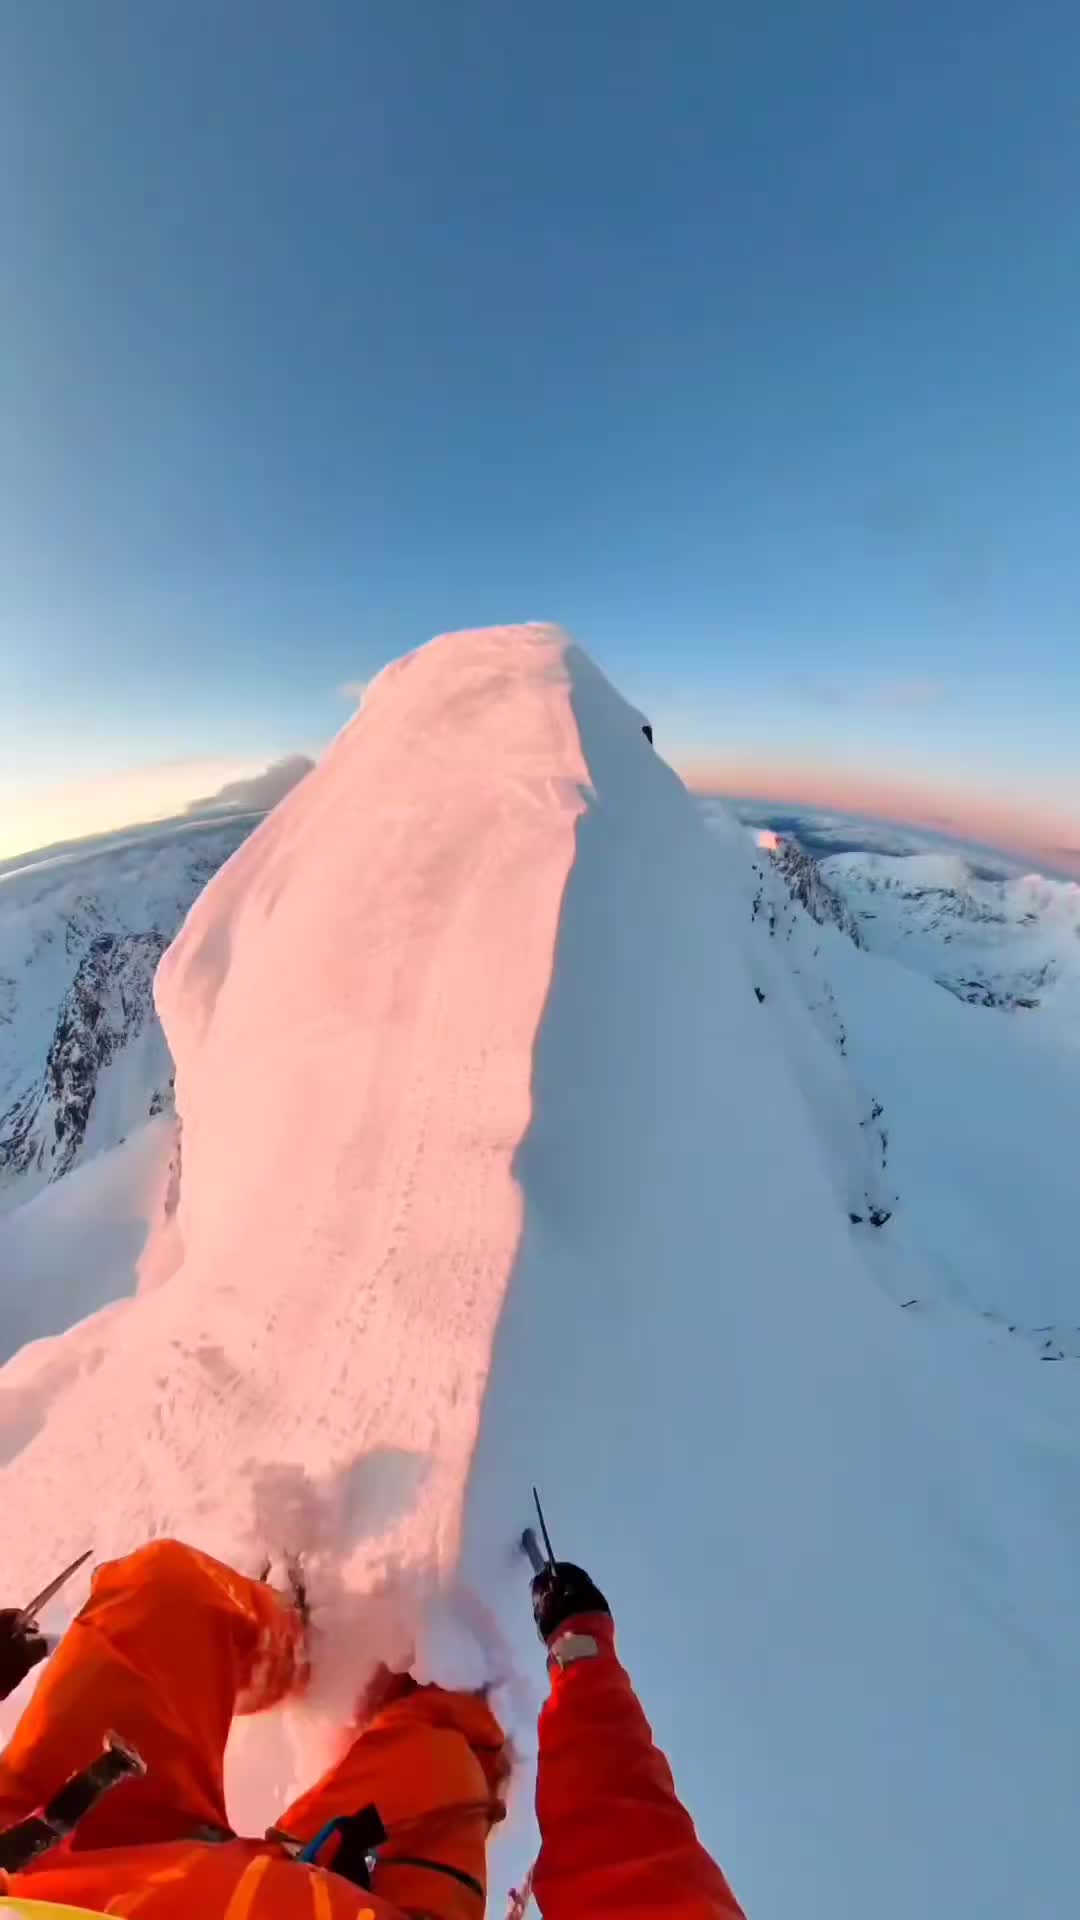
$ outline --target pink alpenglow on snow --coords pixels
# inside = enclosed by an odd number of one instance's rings
[[[850,1224],[850,1201],[873,1179],[865,1103],[803,976],[837,942],[859,987],[892,972],[828,927],[770,939],[761,856],[734,823],[709,826],[620,696],[560,630],[537,625],[446,636],[386,669],[324,758],[214,877],[161,965],[157,996],[177,1068],[179,1146],[133,1299],[15,1356],[23,1420],[5,1425],[4,1511],[34,1518],[7,1534],[4,1570],[17,1599],[91,1542],[99,1557],[172,1532],[249,1569],[267,1552],[305,1554],[317,1629],[313,1698],[244,1728],[230,1756],[233,1818],[255,1831],[274,1817],[379,1656],[454,1684],[490,1685],[524,1757],[543,1676],[518,1540],[539,1480],[559,1553],[589,1565],[613,1600],[624,1650],[706,1844],[723,1858],[754,1920],[806,1915],[1000,1919],[1067,1911],[1075,1890],[1076,1596],[1080,1565],[1062,1461],[1077,1449],[1075,1387],[1006,1346],[960,1340],[895,1304],[932,1284],[918,1244]],[[531,1856],[527,1758],[494,1883],[518,1881]],[[943,996],[942,1026],[978,1013]]]

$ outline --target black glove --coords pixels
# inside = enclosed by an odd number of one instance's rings
[[[569,1562],[557,1562],[546,1567],[534,1577],[531,1588],[533,1612],[540,1637],[546,1644],[566,1621],[578,1615],[593,1613],[611,1614],[608,1602],[583,1569]]]
[[[46,1640],[41,1634],[36,1622],[24,1622],[18,1609],[1,1609],[0,1614],[0,1699],[6,1699],[22,1681],[32,1668],[45,1658],[48,1650]]]

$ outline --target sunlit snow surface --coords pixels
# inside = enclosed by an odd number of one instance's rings
[[[182,1128],[179,1186],[163,1134],[141,1203],[154,1220],[136,1297],[14,1357],[0,1383],[33,1406],[4,1467],[9,1597],[15,1603],[88,1543],[102,1556],[168,1530],[251,1567],[264,1551],[305,1550],[320,1629],[314,1701],[245,1728],[230,1757],[233,1816],[251,1827],[270,1820],[379,1654],[456,1683],[490,1682],[522,1749],[520,1803],[497,1872],[511,1877],[529,1851],[527,1743],[542,1674],[516,1542],[538,1479],[560,1553],[588,1563],[615,1603],[623,1647],[692,1810],[755,1920],[1055,1916],[1071,1909],[1077,1880],[1079,1375],[974,1311],[981,1246],[956,1276],[977,1217],[978,1152],[938,1135],[933,1156],[892,1136],[899,1209],[883,1231],[849,1224],[847,1200],[866,1178],[861,1101],[899,1046],[945,1075],[956,1021],[995,1020],[808,922],[787,947],[754,909],[761,857],[735,823],[709,826],[618,695],[557,629],[520,628],[446,637],[385,671],[323,761],[226,864],[197,902],[158,976]],[[1024,1255],[1023,1171],[1011,1207],[1010,1303],[1043,1284]],[[940,1258],[925,1185],[943,1194],[963,1183]],[[809,974],[835,961],[828,1021]],[[1038,1077],[1024,1081],[1029,1130],[1044,1125]],[[1053,1126],[1075,1116],[1065,1081],[1054,1084]],[[992,1075],[972,1089],[989,1134]],[[938,1019],[896,979],[948,1009]]]

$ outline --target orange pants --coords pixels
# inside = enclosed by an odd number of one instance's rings
[[[0,1827],[11,1825],[45,1802],[72,1772],[93,1760],[110,1728],[143,1756],[147,1776],[120,1783],[80,1823],[69,1842],[12,1883],[29,1896],[49,1878],[50,1897],[79,1902],[80,1870],[100,1901],[102,1850],[127,1859],[140,1848],[229,1832],[223,1784],[224,1748],[234,1712],[256,1712],[283,1698],[302,1676],[302,1627],[295,1610],[273,1590],[180,1543],[162,1540],[96,1570],[89,1599],[48,1665],[0,1763]],[[480,1920],[484,1902],[465,1880],[485,1886],[485,1844],[490,1825],[502,1815],[503,1734],[485,1702],[476,1696],[425,1687],[395,1700],[360,1730],[340,1761],[281,1817],[279,1829],[306,1843],[329,1821],[375,1803],[389,1837],[375,1872],[374,1893],[400,1911],[447,1920]],[[238,1875],[251,1859],[251,1844],[236,1841]],[[187,1911],[179,1880],[176,1911]]]

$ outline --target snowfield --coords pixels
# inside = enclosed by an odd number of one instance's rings
[[[1080,883],[1032,874],[994,874],[955,854],[926,854],[901,857],[849,852],[820,862],[819,874],[840,893],[857,920],[861,937],[872,952],[887,953],[907,967],[930,976],[967,1003],[1020,1011],[1045,1010],[1058,1018],[1061,1038],[1074,1046],[1080,1037]]]
[[[313,1697],[240,1729],[229,1756],[233,1817],[258,1831],[318,1761],[376,1657],[458,1684],[490,1683],[520,1750],[518,1803],[497,1855],[492,1912],[531,1855],[529,1753],[543,1674],[517,1542],[538,1480],[558,1552],[586,1563],[612,1598],[624,1651],[689,1806],[753,1920],[1057,1919],[1073,1909],[1078,1875],[1080,1374],[985,1312],[1079,1315],[1060,1182],[1078,1114],[1076,1077],[1017,1055],[1012,1079],[995,1080],[984,1036],[1007,1026],[811,920],[734,821],[702,813],[641,732],[641,719],[558,628],[519,627],[447,636],[386,669],[322,761],[209,881],[159,969],[156,993],[177,1072],[178,1137],[166,1115],[147,1145],[108,1152],[0,1222],[0,1274],[6,1295],[28,1284],[12,1234],[31,1221],[39,1271],[64,1194],[89,1208],[97,1181],[116,1183],[104,1214],[153,1221],[144,1252],[116,1250],[102,1313],[18,1351],[0,1374],[8,1527],[5,1600],[15,1604],[88,1543],[103,1557],[170,1531],[252,1569],[266,1550],[305,1552],[319,1627]],[[1062,1142],[1033,1198],[1031,1163],[1009,1159],[1018,1125]],[[945,1080],[961,1055],[973,1084],[949,1106]],[[76,1312],[98,1301],[80,1278]]]
[[[817,861],[774,833],[758,837],[760,866],[780,872],[790,899],[761,908],[797,977],[811,983],[838,1026],[841,1048],[860,1084],[873,1089],[872,1128],[887,1178],[877,1184],[877,1204],[893,1209],[889,1245],[911,1256],[896,1275],[922,1313],[973,1315],[1031,1347],[1044,1362],[1080,1357],[1080,1297],[1074,1251],[1075,1145],[1080,1127],[1080,1067],[1075,997],[1080,886],[1032,875],[994,878],[960,856],[851,854]],[[858,939],[879,957],[871,967],[851,948],[851,909],[859,922]],[[993,994],[960,992],[959,979],[972,980],[976,967],[982,980],[997,982]],[[1044,999],[1025,1005],[1021,987],[1042,978]],[[792,901],[804,902],[817,924],[791,909]]]
[[[0,1218],[0,1280],[3,1284],[3,1310],[0,1314],[0,1362],[32,1343],[63,1332],[107,1303],[135,1293],[138,1267],[151,1224],[164,1206],[170,1161],[175,1148],[174,1123],[164,1114],[141,1127],[132,1138]],[[0,1372],[0,1457],[7,1455],[12,1367]]]

